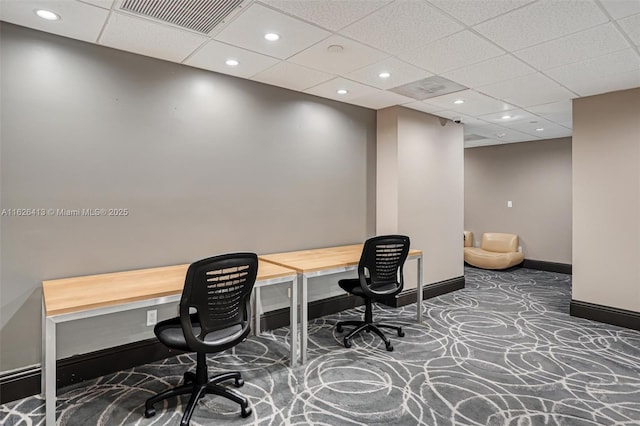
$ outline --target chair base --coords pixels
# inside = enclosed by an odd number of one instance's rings
[[[192,394],[186,406],[180,425],[183,426],[188,426],[197,402],[207,394],[212,394],[224,397],[239,404],[241,409],[241,417],[246,418],[252,414],[252,410],[249,406],[247,398],[235,391],[219,384],[224,381],[234,379],[234,383],[235,387],[241,387],[245,384],[240,372],[233,372],[223,373],[204,380],[197,380],[197,373],[188,372],[184,374],[184,384],[180,386],[170,389],[148,399],[145,404],[145,418],[153,417],[156,413],[154,404],[168,398],[185,394]]]
[[[381,329],[384,328],[395,330],[399,338],[400,337],[404,337],[404,333],[401,327],[376,322],[372,322],[353,320],[348,321],[341,321],[336,324],[336,330],[340,333],[342,332],[344,326],[354,326],[356,327],[352,330],[344,337],[343,341],[345,348],[350,348],[352,345],[351,341],[355,336],[363,331],[369,332],[373,332],[377,335],[384,341],[387,351],[394,351],[390,341]]]

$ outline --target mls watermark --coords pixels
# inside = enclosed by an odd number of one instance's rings
[[[128,208],[79,208],[75,209],[61,208],[4,208],[0,210],[0,217],[42,217],[46,216],[53,217],[124,217],[128,216],[130,212]]]

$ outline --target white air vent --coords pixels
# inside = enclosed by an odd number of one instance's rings
[[[419,100],[422,100],[439,96],[467,89],[467,87],[439,76],[434,76],[390,89],[390,91]]]
[[[193,31],[204,34],[208,34],[237,8],[242,4],[244,0],[124,0],[120,8],[121,10],[147,17]]]

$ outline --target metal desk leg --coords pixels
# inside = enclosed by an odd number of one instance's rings
[[[417,290],[417,304],[416,308],[417,310],[417,322],[422,324],[422,312],[423,290],[423,259],[422,255],[417,258],[417,273],[418,277]]]
[[[298,286],[298,282],[297,278],[294,278],[291,283],[290,308],[290,335],[291,333],[290,342],[290,364],[292,368],[297,365],[298,355]]]
[[[301,284],[301,344],[300,342],[301,350],[301,363],[305,365],[307,358],[308,330],[308,296],[307,292],[308,286],[308,281],[307,277],[303,274],[299,274],[298,277]]]
[[[45,398],[45,421],[47,426],[54,426],[56,423],[56,325],[54,321],[46,316],[43,311],[43,343],[42,376],[42,393]]]
[[[47,344],[46,335],[46,310],[43,297],[43,300],[41,306],[41,370],[41,395],[46,399],[47,394],[46,391],[46,379],[45,381],[47,370],[45,365],[46,357]]]
[[[261,294],[260,287],[254,287],[253,296],[253,304],[254,326],[254,336],[260,336],[261,332],[260,322],[261,304]]]

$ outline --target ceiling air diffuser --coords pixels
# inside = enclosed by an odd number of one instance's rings
[[[124,0],[121,5],[121,10],[186,29],[203,34],[208,34],[217,26],[225,21],[245,0]]]

